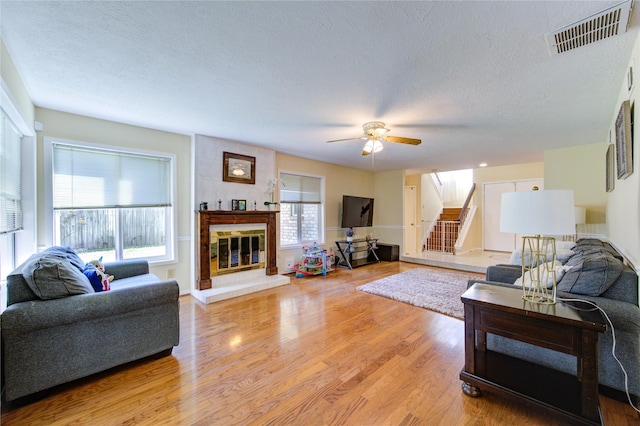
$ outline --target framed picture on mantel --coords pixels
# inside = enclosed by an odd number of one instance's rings
[[[232,153],[227,152],[223,152],[223,181],[230,182],[250,184],[255,184],[255,157]]]

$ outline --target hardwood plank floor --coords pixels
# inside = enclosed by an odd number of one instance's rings
[[[472,399],[462,394],[458,375],[464,363],[463,322],[434,312],[355,290],[358,285],[389,275],[422,266],[400,262],[385,262],[349,271],[340,268],[326,277],[293,278],[290,285],[204,306],[188,295],[181,298],[181,342],[170,357],[143,360],[56,388],[27,405],[3,404],[1,425],[55,425],[78,424],[107,425],[159,424],[202,425],[434,425],[499,425],[503,424],[560,425],[558,421],[525,407],[492,395]],[[640,424],[639,416],[626,404],[601,396],[602,409],[608,426]]]

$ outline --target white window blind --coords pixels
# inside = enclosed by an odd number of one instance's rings
[[[283,184],[280,190],[280,203],[294,203],[319,204],[322,202],[321,193],[322,179],[320,178],[282,173],[280,175]]]
[[[171,205],[171,163],[169,158],[164,157],[89,148],[55,143],[53,147],[53,209],[74,209],[158,207]]]
[[[7,233],[16,231],[22,228],[21,191],[21,167],[20,144],[22,135],[13,124],[4,112],[0,108],[0,233]]]

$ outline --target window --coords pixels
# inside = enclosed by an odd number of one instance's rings
[[[103,261],[143,258],[153,261],[169,260],[173,259],[173,156],[149,154],[76,144],[52,142],[52,197],[54,244],[67,245],[75,249],[84,261],[103,257]]]
[[[280,172],[280,178],[282,185],[280,189],[280,242],[282,246],[316,242],[320,243],[324,242],[323,227],[323,215],[324,211],[323,198],[324,178]]]

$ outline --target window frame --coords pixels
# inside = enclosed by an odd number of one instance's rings
[[[164,157],[170,160],[170,183],[171,205],[168,209],[169,215],[165,223],[165,227],[167,234],[166,244],[167,254],[161,257],[146,258],[150,264],[157,265],[171,264],[177,262],[177,196],[176,192],[177,182],[177,159],[175,154],[164,152],[144,150],[125,146],[102,144],[51,137],[44,137],[45,211],[45,217],[46,241],[48,246],[54,245],[55,238],[53,198],[53,147],[55,143],[76,146],[82,148],[112,151],[124,153]],[[122,228],[118,226],[117,231],[119,235],[116,238],[116,257],[118,261],[122,260]]]
[[[295,171],[282,169],[278,171],[279,191],[282,187],[282,174],[286,174],[319,179],[320,181],[320,196],[321,200],[319,204],[313,203],[290,203],[280,201],[280,205],[287,204],[298,206],[298,212],[297,216],[301,215],[302,209],[299,204],[311,204],[319,206],[318,211],[319,216],[318,221],[318,233],[319,237],[317,241],[305,241],[301,240],[300,229],[298,229],[298,241],[295,243],[282,243],[282,232],[280,232],[279,239],[280,247],[286,249],[302,247],[314,243],[321,244],[325,244],[325,233],[326,225],[325,221],[326,215],[326,177],[321,175],[317,175]],[[278,222],[282,221],[282,213]],[[300,225],[302,221],[298,221],[298,225]],[[294,217],[293,213],[290,217]]]

